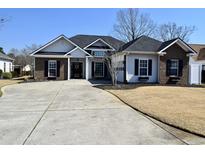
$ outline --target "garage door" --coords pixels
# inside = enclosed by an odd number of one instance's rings
[[[191,82],[190,80],[191,84],[200,84],[200,65],[196,64],[192,64],[191,67],[190,74],[191,72]]]

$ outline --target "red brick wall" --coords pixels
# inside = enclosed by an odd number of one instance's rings
[[[35,58],[35,79],[38,80],[49,80],[47,79],[49,78],[44,76],[44,72],[45,68],[44,69],[45,61],[51,60],[55,60],[60,61],[60,76],[55,79],[58,80],[67,80],[68,60],[65,58]]]
[[[166,50],[165,49],[166,54],[164,56],[160,56],[160,71],[159,80],[161,84],[166,84],[173,83],[172,81],[171,83],[171,79],[166,73],[166,63],[168,59],[179,59],[183,60],[183,66],[182,75],[178,80],[176,83],[176,84],[183,85],[187,85],[189,80],[189,56],[188,58],[187,53],[178,45],[176,44],[170,47]]]

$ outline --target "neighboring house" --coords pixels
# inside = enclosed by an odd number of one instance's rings
[[[29,65],[24,66],[22,70],[24,72],[30,72],[32,70],[32,66],[28,64]]]
[[[191,57],[190,60],[190,64],[191,68],[190,71],[191,69],[190,76],[191,80],[190,81],[191,84],[205,84],[205,45],[197,44],[190,44],[191,47],[196,51],[197,51],[197,55]]]
[[[5,54],[4,54],[0,52],[0,69],[4,72],[11,72],[13,69],[13,63],[14,59],[11,58]]]
[[[31,54],[35,60],[34,68],[35,72],[35,78],[38,80],[49,80],[47,79],[65,80],[73,78],[85,78],[86,80],[93,79],[110,79],[109,71],[105,62],[105,54],[113,54],[112,56],[113,62],[117,64],[115,70],[117,70],[117,81],[125,83],[135,83],[139,82],[169,84],[179,84],[184,85],[193,84],[193,73],[191,59],[200,55],[194,49],[179,38],[163,42],[157,40],[146,36],[142,36],[130,42],[126,43],[112,37],[108,36],[84,35],[79,35],[69,38],[63,35],[61,35],[32,53]],[[195,83],[200,84],[201,82]]]

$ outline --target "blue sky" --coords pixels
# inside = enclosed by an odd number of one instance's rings
[[[116,20],[116,13],[119,9],[0,9],[0,17],[2,16],[11,17],[11,20],[4,25],[0,30],[0,44],[4,49],[7,53],[11,48],[16,48],[20,49],[28,45],[35,44],[39,44],[43,45],[45,43],[61,34],[64,34],[69,37],[78,34],[91,34],[108,35],[112,34],[112,27]],[[140,9],[141,12],[150,14],[151,18],[158,24],[170,22],[175,22],[180,25],[194,25],[197,27],[197,31],[191,36],[190,41],[192,43],[205,43],[205,24],[204,20],[205,14],[205,9]]]

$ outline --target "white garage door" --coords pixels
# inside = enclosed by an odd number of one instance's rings
[[[191,76],[191,84],[200,84],[200,65],[198,64],[192,64],[191,67],[191,72],[190,70]]]

